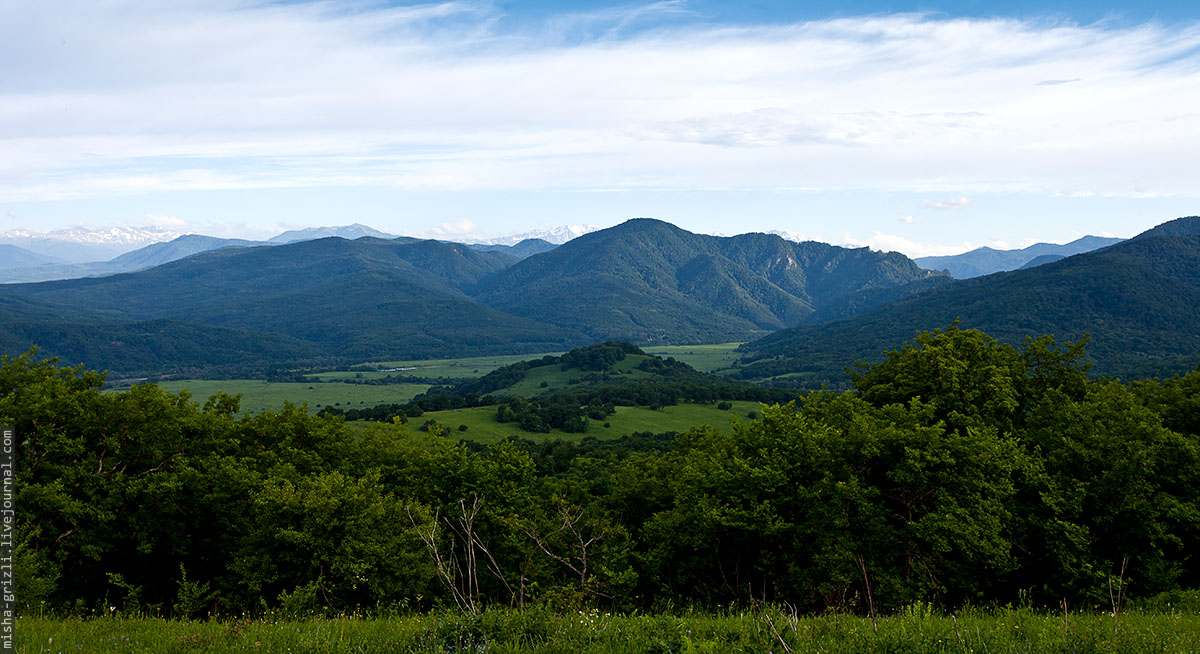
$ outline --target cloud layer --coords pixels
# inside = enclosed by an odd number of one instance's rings
[[[686,7],[670,2],[598,13],[556,16],[540,25],[509,29],[492,5],[459,2],[403,7],[366,3],[266,3],[235,0],[95,3],[82,1],[59,3],[16,2],[0,4],[0,55],[7,63],[0,105],[0,201],[26,201],[187,190],[369,185],[411,189],[892,189],[938,196],[923,209],[957,208],[962,192],[1135,197],[1196,196],[1193,162],[1200,136],[1200,28],[1196,24],[1121,26],[894,15],[739,28],[671,22]]]

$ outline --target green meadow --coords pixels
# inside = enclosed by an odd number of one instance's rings
[[[499,392],[505,395],[520,396],[528,398],[541,394],[571,388],[582,376],[589,374],[576,368],[563,371],[559,365],[537,367],[526,372],[523,380]],[[650,357],[636,355],[629,355],[624,359],[613,364],[611,372],[620,374],[624,378],[636,380],[652,378],[651,374],[635,368]]]
[[[523,361],[539,359],[545,356],[559,356],[563,352],[547,352],[534,354],[446,359],[367,362],[359,365],[350,371],[325,372],[309,374],[312,379],[325,380],[356,379],[377,379],[400,375],[427,377],[476,378],[502,367]],[[740,356],[736,349],[741,343],[675,346],[655,346],[641,348],[648,354],[677,359],[702,372],[717,372],[731,368]]]
[[[173,392],[187,389],[196,400],[203,401],[218,391],[243,395],[242,410],[254,413],[281,408],[285,402],[304,403],[314,412],[326,406],[361,408],[380,404],[405,403],[429,388],[423,384],[397,384],[375,385],[348,383],[340,380],[366,380],[408,375],[422,377],[467,379],[480,377],[499,368],[518,362],[563,354],[559,352],[534,354],[450,359],[393,361],[364,363],[349,371],[323,372],[308,375],[312,382],[271,382],[247,379],[211,380],[179,380],[159,382],[162,387]],[[703,372],[718,372],[730,368],[739,356],[735,350],[739,342],[712,345],[666,346],[646,348],[648,354],[675,358]],[[532,371],[527,379],[513,387],[513,392],[527,397],[571,387],[571,380],[581,374],[578,370],[563,372],[555,368]],[[643,357],[632,357],[617,364],[616,369],[633,378],[646,377],[646,373],[634,369]],[[671,426],[658,429],[648,420],[633,420],[636,424],[649,426],[632,428],[632,432],[676,430],[677,420],[667,420]]]
[[[427,360],[414,360],[367,362],[354,367],[352,371],[313,373],[311,377],[323,380],[358,378],[370,379],[409,375],[422,377],[477,378],[504,366],[549,355],[559,355],[563,352],[550,352],[533,354]]]
[[[189,391],[195,399],[202,402],[219,390],[231,394],[242,394],[241,409],[253,413],[281,409],[286,401],[297,405],[306,404],[310,412],[315,412],[326,406],[334,406],[358,408],[387,403],[405,403],[427,389],[427,384],[401,384],[371,385],[314,381],[310,383],[282,382],[269,382],[258,380],[236,379],[232,380],[184,380],[160,382],[160,386],[171,392]]]
[[[588,431],[582,434],[572,434],[555,429],[548,433],[527,432],[520,429],[516,423],[500,423],[496,421],[496,406],[488,406],[432,412],[426,412],[419,417],[410,419],[409,426],[415,428],[431,419],[449,429],[446,436],[484,443],[489,443],[513,437],[537,441],[564,439],[571,440],[587,436],[603,439],[616,438],[638,432],[660,433],[669,431],[682,432],[706,424],[728,431],[735,420],[747,421],[749,412],[761,409],[757,402],[737,401],[730,410],[721,410],[714,405],[684,403],[655,410],[645,407],[618,406],[615,413],[604,421],[590,420]],[[351,423],[364,427],[370,423]],[[459,430],[464,424],[467,430]]]
[[[664,358],[672,357],[689,365],[699,371],[710,373],[719,373],[733,368],[741,354],[735,350],[743,343],[737,342],[717,344],[670,346],[662,346],[642,347],[641,349],[648,354],[660,356]]]

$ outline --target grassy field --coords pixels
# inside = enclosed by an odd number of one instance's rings
[[[514,423],[499,423],[495,421],[496,407],[492,406],[425,413],[418,418],[410,419],[409,427],[414,429],[431,418],[449,429],[448,437],[489,443],[512,436],[536,441],[560,439],[577,439],[583,436],[592,436],[602,439],[616,438],[635,432],[647,432],[659,433],[667,431],[683,432],[705,424],[728,430],[734,419],[745,421],[750,411],[758,411],[760,406],[757,402],[735,401],[731,410],[720,410],[714,405],[681,404],[657,410],[641,407],[616,407],[616,413],[606,420],[611,426],[606,428],[603,421],[590,421],[590,429],[583,434],[570,434],[555,429],[547,434],[523,431]],[[460,425],[467,425],[467,430],[459,431]]]
[[[310,412],[315,412],[326,406],[332,406],[357,408],[374,406],[383,403],[399,403],[406,402],[427,389],[428,385],[414,384],[364,385],[335,382],[292,383],[288,382],[267,382],[259,380],[179,380],[159,383],[165,389],[175,392],[186,389],[198,400],[202,402],[217,391],[224,391],[231,394],[241,393],[243,397],[241,405],[243,411],[257,413],[267,410],[278,410],[287,401],[297,404],[306,403]]]
[[[352,371],[315,373],[309,376],[314,379],[327,380],[352,378],[375,379],[393,375],[409,375],[429,377],[476,378],[504,366],[523,361],[561,355],[562,351],[545,353],[452,359],[369,362],[362,364]],[[644,347],[646,353],[665,357],[673,357],[703,372],[712,372],[730,368],[740,355],[735,350],[741,343],[723,343],[725,344]]]
[[[731,368],[740,355],[735,349],[742,343],[732,343],[701,345],[645,347],[641,349],[647,353],[663,357],[673,357],[702,372],[718,373]]]
[[[571,380],[580,378],[590,373],[577,368],[573,368],[563,371],[559,365],[539,367],[529,370],[523,380],[503,391],[507,395],[519,395],[527,398],[546,393],[571,388]],[[635,368],[650,357],[630,355],[613,365],[613,371],[622,374],[623,378],[632,379],[649,378],[653,375]]]
[[[452,359],[370,362],[356,366],[354,371],[317,373],[309,376],[315,379],[335,379],[354,378],[361,374],[362,379],[381,378],[391,375],[408,375],[425,377],[477,378],[499,368],[526,360],[537,359],[547,355],[558,356],[561,352]]]
[[[1200,644],[1200,617],[1193,613],[1123,613],[1115,627],[1110,615],[1040,613],[1027,610],[967,611],[951,616],[919,606],[895,615],[879,617],[877,626],[869,618],[845,615],[799,616],[776,610],[730,611],[717,614],[694,612],[670,615],[614,614],[593,610],[569,611],[489,609],[478,616],[445,612],[369,619],[356,615],[330,619],[283,620],[271,617],[255,620],[193,622],[156,619],[109,617],[80,620],[25,618],[17,620],[15,651],[25,653],[116,652],[357,652],[363,654],[400,652],[561,654],[581,652],[613,653],[712,652],[765,653],[818,652],[844,653],[885,652],[989,654],[994,653],[1050,654],[1066,652],[1127,654],[1196,652]]]
[[[550,353],[420,361],[393,361],[368,363],[353,371],[326,372],[309,375],[312,383],[270,382],[258,380],[181,380],[161,382],[161,386],[174,392],[187,388],[197,400],[203,401],[220,389],[231,394],[243,393],[242,409],[254,413],[281,408],[286,400],[296,404],[306,403],[311,411],[330,406],[360,408],[381,404],[406,402],[427,389],[427,385],[411,384],[367,385],[342,383],[334,380],[355,378],[372,379],[398,375],[410,375],[424,377],[475,378],[512,363],[560,354]],[[738,342],[715,345],[647,347],[647,352],[665,357],[672,356],[702,371],[718,371],[727,367],[738,357],[734,350]],[[554,367],[535,371],[523,382],[514,387],[515,392],[529,397],[553,390],[571,387],[569,379],[586,374],[577,370],[563,372]],[[617,364],[617,369],[629,372],[631,379],[647,374],[633,369],[642,359],[637,356]],[[540,387],[544,380],[548,387]]]

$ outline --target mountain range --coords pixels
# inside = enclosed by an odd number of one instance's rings
[[[934,270],[946,270],[956,279],[964,279],[1038,265],[1073,255],[1091,251],[1120,242],[1124,239],[1096,236],[1085,236],[1065,244],[1039,243],[1021,249],[999,250],[988,247],[981,247],[959,255],[921,257],[914,259],[922,268]]]
[[[14,245],[23,249],[50,257],[61,263],[80,263],[104,261],[149,244],[174,239],[182,234],[160,227],[120,227],[93,229],[75,227],[45,232],[22,229],[17,229],[0,232],[0,244]]]
[[[203,348],[177,353],[178,346],[164,347],[153,335],[160,328],[167,342],[228,343],[230,350],[249,352],[274,336],[273,351],[289,359],[342,358],[409,358],[562,350],[615,336],[647,344],[740,340],[829,313],[837,315],[950,279],[922,270],[903,255],[809,243],[793,243],[772,235],[752,234],[724,238],[694,234],[657,220],[639,219],[580,237],[553,249],[526,257],[433,240],[331,237],[268,247],[220,247],[132,273],[0,287],[0,299],[12,307],[0,325],[0,347],[13,354],[38,343],[50,354],[127,373],[194,367],[204,362]]]
[[[656,219],[632,219],[615,228],[589,233],[482,280],[473,291],[481,303],[520,316],[580,331],[597,340],[622,339],[640,342],[706,342],[732,340],[837,313],[852,305],[864,309],[873,305],[874,291],[904,287],[914,292],[947,277],[922,270],[904,255],[838,247],[813,242],[793,243],[774,235],[758,234],[718,237],[695,234]]]
[[[1121,243],[1030,268],[972,278],[937,287],[840,321],[781,330],[745,346],[741,378],[762,379],[783,375],[788,383],[845,385],[844,367],[859,359],[877,360],[883,352],[910,340],[916,331],[943,328],[959,320],[962,328],[977,328],[1005,342],[1017,344],[1027,338],[1049,334],[1061,341],[1091,337],[1087,347],[1094,373],[1136,378],[1185,372],[1200,363],[1200,216],[1173,220]]]
[[[14,355],[36,344],[69,362],[114,369],[122,374],[190,370],[216,366],[273,366],[302,361],[354,361],[559,351],[610,338],[646,344],[746,341],[739,377],[774,383],[843,386],[845,365],[858,359],[872,359],[910,339],[917,330],[944,327],[957,321],[1013,343],[1046,333],[1069,341],[1089,335],[1094,372],[1129,377],[1170,374],[1194,367],[1200,356],[1200,217],[1174,220],[1120,243],[1085,238],[1067,246],[1098,248],[1070,256],[1027,247],[1025,268],[959,280],[922,268],[904,255],[790,240],[766,233],[721,237],[695,234],[658,220],[636,219],[558,244],[532,238],[513,244],[466,244],[406,237],[321,238],[278,244],[185,236],[116,257],[101,276],[0,286],[0,351]]]
[[[113,230],[62,230],[48,234],[21,230],[6,232],[0,239],[0,283],[40,282],[130,272],[172,261],[200,252],[229,246],[278,245],[335,236],[352,240],[366,236],[389,239],[402,238],[354,222],[345,226],[328,226],[286,231],[265,241],[210,237],[196,234],[177,235],[169,241],[164,239],[172,233],[145,229],[125,228]],[[525,238],[505,237],[467,245],[481,251],[500,251],[522,258],[552,249],[574,235],[595,231],[594,227],[576,225],[535,232],[555,241],[532,237]],[[29,248],[62,253],[66,249],[67,258],[42,254]],[[133,250],[128,249],[136,243],[149,243]],[[107,260],[94,260],[103,254]]]

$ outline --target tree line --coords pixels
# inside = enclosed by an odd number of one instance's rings
[[[1030,600],[1079,607],[1200,587],[1200,387],[1200,370],[1172,379],[1133,382],[1088,378],[1084,344],[1032,338],[1019,349],[953,326],[925,334],[855,373],[850,392],[810,392],[794,402],[763,407],[760,417],[725,432],[706,427],[675,436],[540,443],[510,440],[484,447],[386,422],[355,435],[338,416],[311,416],[295,406],[251,416],[240,413],[238,399],[221,393],[201,403],[150,384],[105,394],[101,374],[21,355],[0,363],[0,421],[17,427],[17,581],[21,606],[84,614],[114,608],[187,615],[449,606],[473,613],[488,605],[571,604],[650,610],[672,603],[714,607],[762,601],[787,603],[805,611],[884,612],[919,601],[943,607]]]

